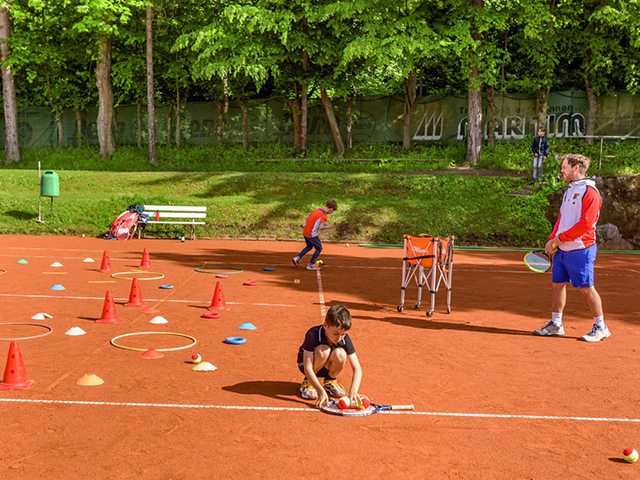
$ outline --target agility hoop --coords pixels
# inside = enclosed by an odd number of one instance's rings
[[[160,352],[167,351],[175,351],[185,349],[194,346],[197,342],[196,338],[192,336],[186,334],[167,332],[136,332],[121,335],[114,337],[110,342],[114,347],[126,350],[135,351],[139,351],[144,352],[148,350],[147,348],[141,348],[129,347],[121,345],[116,343],[116,340],[126,337],[138,335],[164,335],[177,336],[187,338],[193,342],[185,346],[170,348],[160,349],[158,348],[154,349]]]
[[[209,274],[222,274],[226,275],[233,274],[238,274],[243,272],[243,270],[239,268],[231,267],[216,267],[212,266],[210,267],[204,266],[193,269],[197,272]]]
[[[24,337],[8,338],[0,338],[0,340],[10,341],[23,340],[38,338],[43,337],[51,333],[52,333],[52,327],[46,325],[35,323],[13,322],[7,323],[0,323],[0,326],[9,325],[21,325],[36,326],[49,330],[44,333],[37,335]]]
[[[132,280],[136,278],[141,281],[144,280],[156,280],[164,278],[165,274],[154,272],[150,272],[141,270],[141,271],[118,272],[111,275],[111,278]],[[131,274],[143,274],[156,275],[153,277],[127,277],[122,275],[128,275]]]

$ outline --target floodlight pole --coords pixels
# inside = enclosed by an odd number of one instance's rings
[[[44,222],[41,218],[41,184],[42,180],[41,173],[41,163],[39,160],[38,162],[39,185],[38,198],[38,219],[35,221],[38,223],[44,223]]]

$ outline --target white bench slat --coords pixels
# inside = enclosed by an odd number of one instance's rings
[[[206,218],[206,213],[200,213],[178,212],[162,212],[158,211],[158,218],[185,218],[189,219],[202,218],[202,219]],[[155,215],[153,211],[148,213],[150,216],[152,221],[155,220]]]
[[[207,223],[205,222],[198,222],[192,221],[194,222],[174,221],[159,221],[151,220],[146,223],[148,224],[172,224],[193,225],[204,225]]]
[[[207,206],[169,206],[147,205],[143,205],[145,213],[158,211],[161,212],[171,211],[172,212],[206,212]]]

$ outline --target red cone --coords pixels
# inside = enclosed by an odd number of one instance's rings
[[[126,307],[138,307],[147,305],[142,301],[142,298],[139,285],[139,281],[137,277],[133,277],[132,283],[128,302],[123,305]]]
[[[109,253],[105,250],[103,253],[103,255],[101,267],[98,271],[104,273],[109,273],[113,271],[110,264]]]
[[[123,321],[122,319],[118,318],[115,309],[115,305],[111,291],[107,291],[105,297],[102,315],[100,319],[96,320],[96,323],[117,324]]]
[[[3,379],[0,383],[0,390],[25,390],[30,388],[35,382],[34,380],[28,380],[28,379],[19,347],[18,342],[14,340],[11,342]]]
[[[230,309],[225,305],[224,295],[222,289],[221,282],[217,281],[211,305],[208,308],[208,310],[220,310],[225,311]]]
[[[138,268],[153,268],[151,264],[150,263],[150,258],[149,253],[147,248],[144,248],[143,255],[141,263]]]

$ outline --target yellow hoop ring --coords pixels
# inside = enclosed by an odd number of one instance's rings
[[[179,333],[165,332],[137,332],[120,335],[115,337],[109,342],[115,347],[120,348],[125,350],[136,351],[140,351],[144,352],[149,349],[129,347],[117,344],[115,341],[121,338],[137,335],[148,335],[152,334],[177,336],[184,337],[189,339],[193,342],[185,346],[172,348],[158,349],[154,349],[160,352],[167,351],[175,351],[185,349],[194,346],[197,342],[196,338],[189,335]]]
[[[51,333],[52,333],[53,328],[47,325],[34,323],[16,322],[10,322],[6,323],[0,323],[0,326],[7,325],[27,325],[40,327],[48,329],[48,331],[42,334],[31,336],[26,337],[6,338],[0,338],[0,340],[12,341],[17,340],[24,340],[38,338],[43,337]]]
[[[150,272],[141,270],[141,271],[118,272],[111,275],[112,278],[121,279],[133,280],[134,278],[138,278],[138,280],[155,280],[164,278],[164,274],[156,272]],[[134,274],[139,274],[137,273],[156,275],[155,277],[142,278],[140,277],[125,277],[119,275]]]

